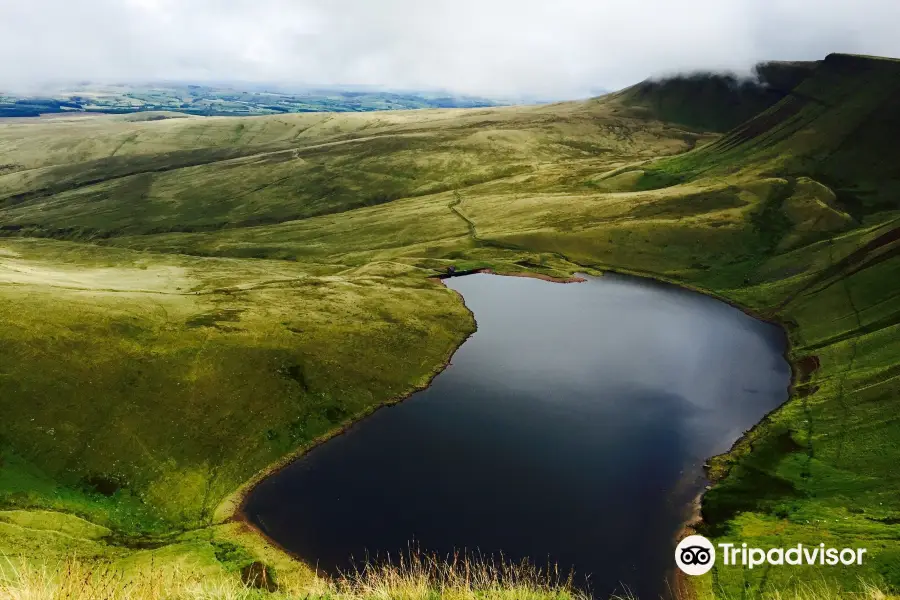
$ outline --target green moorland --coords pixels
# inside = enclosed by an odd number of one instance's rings
[[[816,68],[818,62],[768,62],[756,65],[754,69],[755,78],[740,78],[732,74],[701,72],[674,76],[658,80],[650,80],[622,91],[619,100],[630,106],[644,108],[656,117],[668,122],[676,123],[706,131],[726,132],[770,107],[785,97]]]
[[[118,578],[148,573],[224,582],[220,597],[257,562],[267,564],[283,592],[386,597],[383,587],[322,588],[308,570],[267,544],[233,516],[239,493],[261,473],[370,411],[427,383],[475,325],[459,298],[432,278],[447,266],[557,276],[614,269],[669,280],[719,296],[786,325],[796,377],[791,399],[709,467],[715,484],[702,500],[703,534],[765,547],[802,543],[867,547],[871,558],[861,569],[716,570],[693,583],[696,597],[766,597],[812,578],[822,581],[811,598],[859,588],[862,581],[900,592],[900,290],[900,166],[894,140],[900,128],[900,61],[830,54],[783,99],[721,137],[677,124],[655,104],[634,105],[635,89],[593,100],[536,107],[133,121],[123,116],[0,123],[0,552],[16,559],[0,565],[0,595],[23,581],[41,585],[40,563],[70,574],[99,563]],[[528,590],[532,597],[567,597],[564,587]],[[415,592],[389,592],[395,597],[427,597],[427,585],[416,579]],[[718,123],[735,117],[724,105]]]

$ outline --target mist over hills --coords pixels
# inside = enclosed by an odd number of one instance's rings
[[[29,93],[0,92],[0,117],[33,117],[45,114],[85,113],[118,114],[151,111],[166,111],[201,116],[245,116],[307,112],[355,112],[433,108],[466,108],[558,102],[566,99],[527,95],[488,98],[437,91],[392,90],[370,85],[302,85],[296,84],[159,82],[105,84],[83,82],[67,84],[49,84]],[[770,61],[756,64],[750,77],[727,72],[695,71],[652,78],[618,92],[628,105],[649,110],[657,118],[700,130],[724,132],[778,101],[816,66],[816,62]],[[594,98],[611,93],[601,88],[594,88]]]
[[[625,103],[632,106],[644,108],[660,119],[706,131],[725,132],[773,105],[790,93],[793,88],[813,72],[819,62],[789,62],[771,61],[757,64],[753,70],[754,76],[741,76],[729,73],[706,72],[700,71],[650,79],[620,92]]]

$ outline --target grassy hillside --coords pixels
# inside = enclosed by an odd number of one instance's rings
[[[0,551],[49,558],[75,553],[128,570],[140,565],[181,565],[191,571],[237,573],[257,558],[301,578],[310,574],[228,522],[233,507],[226,499],[257,473],[382,404],[393,401],[425,384],[474,326],[459,297],[427,277],[450,264],[489,265],[506,272],[522,271],[534,259],[549,274],[566,275],[577,267],[557,257],[479,247],[464,217],[451,208],[461,191],[482,186],[545,188],[563,185],[572,170],[598,171],[692,146],[700,137],[661,123],[619,118],[611,107],[594,101],[561,107],[340,115],[305,115],[243,119],[185,119],[138,122],[120,117],[0,124],[2,154],[0,288],[2,294],[0,403],[10,417],[1,424]],[[223,236],[208,246],[198,236]]]
[[[647,80],[617,94],[619,101],[625,105],[642,110],[665,122],[676,123],[703,131],[726,132],[772,106],[789,94],[793,88],[807,78],[818,64],[814,62],[767,62],[758,64],[754,69],[754,77],[741,77],[731,74],[700,72]]]
[[[900,486],[894,466],[900,457],[897,421],[900,303],[900,168],[891,138],[899,120],[900,62],[832,54],[790,94],[758,116],[717,139],[662,122],[619,96],[547,106],[393,113],[128,121],[118,117],[0,124],[0,373],[0,407],[15,418],[0,421],[0,550],[52,556],[78,552],[116,565],[179,564],[211,572],[237,573],[257,559],[302,578],[310,575],[229,520],[228,496],[262,469],[428,380],[472,328],[472,320],[456,296],[428,278],[450,265],[565,276],[577,270],[617,269],[672,280],[723,297],[787,324],[798,378],[792,400],[710,467],[717,484],[703,499],[704,532],[766,546],[778,540],[867,546],[872,559],[863,570],[830,572],[827,585],[855,588],[860,577],[900,590]],[[773,570],[733,582],[718,570],[697,589],[729,597],[745,589],[763,593],[805,573]]]
[[[496,181],[520,176],[526,184],[521,189],[541,189],[568,175],[565,164],[594,172],[630,161],[686,149],[700,137],[656,122],[619,118],[607,103],[595,102],[548,108],[515,108],[480,111],[422,111],[368,115],[289,115],[256,119],[196,118],[144,123],[107,119],[5,125],[0,147],[6,158],[0,176],[0,208],[3,212],[3,230],[27,235],[72,239],[97,239],[129,234],[202,231],[286,222]]]
[[[764,546],[826,540],[866,547],[873,553],[872,570],[895,588],[900,582],[900,528],[896,463],[900,449],[900,431],[895,417],[900,389],[900,297],[900,169],[892,137],[900,114],[900,62],[831,54],[788,98],[710,145],[641,170],[639,181],[659,185],[682,182],[671,190],[715,183],[755,191],[762,200],[745,221],[755,238],[751,245],[708,254],[702,265],[669,274],[719,293],[786,323],[793,345],[791,354],[798,375],[793,400],[762,423],[730,453],[711,462],[711,475],[718,483],[703,499],[703,532]],[[801,574],[773,569],[741,581],[726,580],[727,571],[717,571],[715,586],[778,585]],[[631,265],[650,270],[656,269],[632,260]],[[856,575],[836,572],[845,582]],[[627,256],[613,263],[630,264]]]

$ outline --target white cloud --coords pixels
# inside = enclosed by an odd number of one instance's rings
[[[655,74],[702,68],[746,70],[759,59],[817,59],[832,51],[900,56],[900,40],[893,31],[900,20],[900,2],[893,0],[672,0],[201,0],[0,0],[0,89],[20,88],[55,80],[133,80],[258,81],[288,84],[359,84],[401,88],[443,88],[458,92],[501,95],[536,94],[551,97],[579,96],[601,88],[619,88]]]

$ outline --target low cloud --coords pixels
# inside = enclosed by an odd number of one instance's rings
[[[759,59],[814,60],[832,51],[900,56],[896,24],[900,22],[900,2],[889,0],[653,0],[275,0],[35,0],[0,0],[0,90],[33,89],[46,83],[88,80],[101,82],[166,80],[271,82],[286,85],[371,85],[394,89],[445,89],[453,92],[501,96],[576,97],[627,86],[649,76],[703,69],[726,69],[745,74]]]

